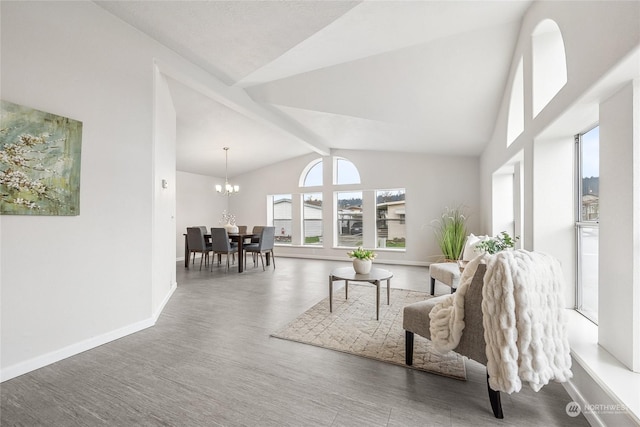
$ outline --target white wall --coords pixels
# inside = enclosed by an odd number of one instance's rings
[[[223,211],[227,209],[228,197],[216,193],[215,188],[216,184],[224,183],[224,178],[219,178],[178,171],[176,175],[177,180],[176,203],[177,208],[175,236],[176,255],[180,261],[184,259],[184,235],[188,226],[205,226],[209,228],[219,226]]]
[[[637,293],[640,287],[640,282],[633,283],[640,257],[638,233],[639,224],[634,222],[634,207],[639,197],[640,188],[634,188],[634,174],[640,173],[640,141],[633,141],[633,105],[634,89],[631,83],[600,105],[600,195],[599,290],[598,294],[599,314],[598,342],[628,367],[640,372],[633,350],[640,338],[640,325],[634,322],[634,308],[640,312],[640,307],[634,299],[634,285]],[[624,328],[619,325],[629,325]]]
[[[153,262],[152,270],[153,276],[152,308],[155,317],[159,316],[161,309],[169,296],[168,291],[174,291],[176,284],[176,264],[166,260],[176,259],[175,233],[176,197],[176,112],[173,105],[167,82],[157,66],[154,69],[155,100],[154,105],[154,143],[153,147],[154,157],[154,172],[152,181],[154,202],[153,229],[153,236],[151,247]]]
[[[562,264],[567,285],[564,296],[567,308],[575,308],[575,300],[576,261],[575,250],[575,197],[574,188],[575,176],[573,167],[575,156],[575,145],[573,137],[554,139],[541,139],[536,141],[534,145],[533,161],[533,236],[533,248],[537,251],[552,253]]]
[[[432,220],[439,218],[445,206],[467,205],[470,216],[469,223],[470,231],[477,233],[486,232],[480,228],[480,205],[478,179],[478,159],[474,157],[455,157],[385,152],[337,150],[332,154],[351,160],[360,171],[362,185],[334,186],[330,184],[323,186],[325,247],[276,247],[276,256],[281,255],[335,259],[345,259],[345,248],[333,249],[331,235],[333,216],[333,191],[406,188],[406,212],[407,242],[406,253],[378,250],[378,262],[394,262],[421,265],[438,260],[440,254],[431,225]],[[236,215],[238,222],[251,226],[265,223],[267,216],[267,196],[271,194],[298,194],[305,190],[298,186],[300,173],[317,155],[309,155],[276,164],[233,179],[241,185],[241,192],[229,199],[230,211]],[[325,182],[331,183],[331,173],[326,167],[331,163],[329,157],[325,157]],[[364,244],[371,246],[376,242],[372,241]]]
[[[175,263],[175,236],[162,233],[163,224],[171,224],[172,202],[159,189],[156,175],[171,178],[171,165],[175,163],[171,125],[154,127],[154,117],[168,118],[172,111],[157,104],[165,94],[154,100],[154,59],[159,58],[177,68],[188,67],[183,60],[90,2],[1,2],[1,97],[11,102],[83,121],[80,215],[67,217],[39,216],[0,216],[1,276],[1,379],[7,379],[151,325],[156,314],[170,293],[170,281],[176,282],[170,265]],[[158,277],[151,271],[158,266],[165,266]]]

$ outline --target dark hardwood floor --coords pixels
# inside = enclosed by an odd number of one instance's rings
[[[588,426],[583,415],[573,418],[566,414],[565,407],[571,400],[560,384],[552,383],[536,393],[526,386],[520,393],[502,396],[505,420],[497,420],[492,415],[486,388],[485,367],[467,360],[467,381],[460,381],[342,353],[270,337],[270,333],[284,326],[328,294],[328,275],[331,269],[348,263],[277,258],[277,268],[263,271],[250,265],[244,273],[225,272],[223,267],[199,271],[197,267],[185,270],[181,262],[177,263],[179,286],[154,327],[2,383],[0,420],[2,426],[425,426]],[[382,266],[394,272],[392,287],[429,291],[426,267]],[[449,289],[443,286],[435,291],[444,294]]]

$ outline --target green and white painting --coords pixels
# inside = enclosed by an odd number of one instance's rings
[[[7,215],[79,215],[80,169],[81,156],[82,122],[4,101],[1,102],[0,131],[0,214]]]

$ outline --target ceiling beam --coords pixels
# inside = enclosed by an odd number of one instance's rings
[[[172,63],[156,60],[155,63],[161,73],[170,77],[221,104],[251,119],[290,134],[311,150],[323,156],[328,156],[331,148],[319,137],[309,132],[304,128],[275,110],[270,109],[252,99],[243,88],[229,86],[217,78],[201,69],[190,64],[182,64]]]

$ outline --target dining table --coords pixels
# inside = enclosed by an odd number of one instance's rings
[[[260,237],[260,235],[249,232],[245,233],[228,233],[230,240],[238,244],[238,272],[241,273],[244,271],[244,246],[245,240],[253,238]],[[184,234],[185,240],[185,268],[189,268],[189,264],[190,254],[188,244],[187,234]],[[205,241],[211,242],[211,234],[204,234]],[[269,257],[267,255],[267,265],[269,265],[270,261]],[[219,253],[219,257],[221,256]]]

